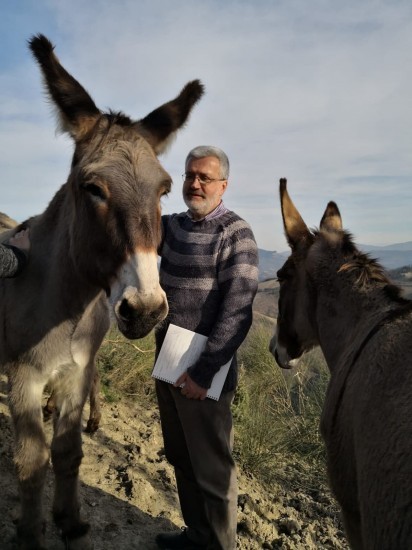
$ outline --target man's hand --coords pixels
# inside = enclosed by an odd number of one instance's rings
[[[174,385],[176,387],[181,387],[181,393],[189,399],[205,400],[207,395],[207,389],[203,388],[197,384],[192,380],[187,372],[185,372],[177,380]]]
[[[8,244],[9,244],[18,248],[26,252],[27,253],[28,252],[30,248],[29,230],[27,227],[27,229],[17,232],[14,236],[10,238]]]

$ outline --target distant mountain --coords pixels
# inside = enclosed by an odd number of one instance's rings
[[[359,245],[359,249],[368,253],[380,263],[388,270],[394,269],[412,264],[412,241],[402,243],[398,243],[384,246],[363,245]]]
[[[368,253],[380,263],[382,264],[385,269],[390,270],[405,266],[412,266],[412,241],[401,243],[383,246],[365,245],[358,245],[358,248],[364,252]],[[259,280],[262,281],[276,277],[276,273],[286,260],[290,253],[289,251],[282,252],[270,251],[259,249]]]
[[[408,242],[393,244],[383,246],[367,245],[359,245],[360,250],[371,251],[377,250],[388,251],[412,251],[412,241],[408,241]]]
[[[262,281],[269,279],[272,279],[276,277],[276,272],[281,268],[288,256],[289,256],[290,252],[286,251],[281,253],[274,251],[267,251],[259,248],[259,280]]]

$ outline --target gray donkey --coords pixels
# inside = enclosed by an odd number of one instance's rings
[[[89,417],[85,431],[91,433],[97,431],[101,418],[101,410],[99,398],[100,378],[97,368],[95,368],[90,388],[90,406]],[[18,226],[20,224],[15,220],[11,218],[6,214],[0,211],[0,233],[7,231]],[[49,397],[46,404],[43,408],[43,415],[46,421],[50,418],[56,410],[55,396],[53,392]],[[14,233],[8,233],[9,236]]]
[[[17,226],[18,222],[11,218],[6,214],[2,212],[0,212],[0,233],[4,232]]]
[[[42,507],[42,494],[50,453],[43,430],[41,400],[46,383],[52,388],[58,412],[55,416],[51,452],[55,481],[53,516],[67,548],[88,548],[88,525],[81,520],[78,493],[78,474],[82,456],[81,433],[81,415],[91,382],[95,355],[109,326],[109,300],[120,331],[128,338],[143,338],[168,312],[166,296],[159,285],[157,266],[157,249],[160,239],[160,199],[171,189],[171,178],[161,166],[157,158],[187,119],[193,106],[203,94],[203,85],[198,81],[189,82],[177,97],[136,122],[119,112],[102,113],[85,90],[60,64],[48,39],[40,34],[30,39],[29,46],[42,71],[46,89],[57,110],[61,129],[71,135],[75,147],[68,181],[57,191],[45,212],[2,234],[3,241],[23,227],[30,227],[31,246],[29,263],[20,277],[0,281],[0,363],[8,378],[9,405],[15,432],[15,461],[21,497],[21,515],[17,530],[20,547],[24,549],[44,549],[44,525]]]

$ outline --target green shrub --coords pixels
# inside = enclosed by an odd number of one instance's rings
[[[266,323],[255,323],[239,352],[240,372],[239,385],[234,404],[234,411],[236,442],[236,452],[243,467],[264,481],[273,481],[281,473],[278,467],[279,461],[288,461],[318,463],[324,472],[324,446],[319,433],[319,423],[323,400],[329,378],[328,371],[320,351],[315,349],[301,360],[298,369],[287,371],[280,369],[267,348],[274,329]]]

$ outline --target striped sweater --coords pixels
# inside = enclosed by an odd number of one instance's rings
[[[237,381],[237,370],[236,351],[245,338],[252,323],[252,303],[257,290],[258,278],[258,253],[256,243],[250,226],[234,212],[226,210],[219,217],[208,217],[200,221],[194,221],[185,213],[162,216],[163,238],[159,253],[161,257],[160,272],[160,282],[167,295],[169,306],[169,315],[156,332],[156,345],[158,354],[169,323],[209,336],[206,347],[199,359],[187,370],[192,379],[203,388],[209,388],[213,377],[220,367],[233,358],[223,390],[225,392],[235,389]]]
[[[22,250],[16,247],[9,245],[4,244],[0,244],[0,277],[3,278],[9,277],[13,277],[19,274],[25,265],[27,261],[27,257],[26,253]]]

